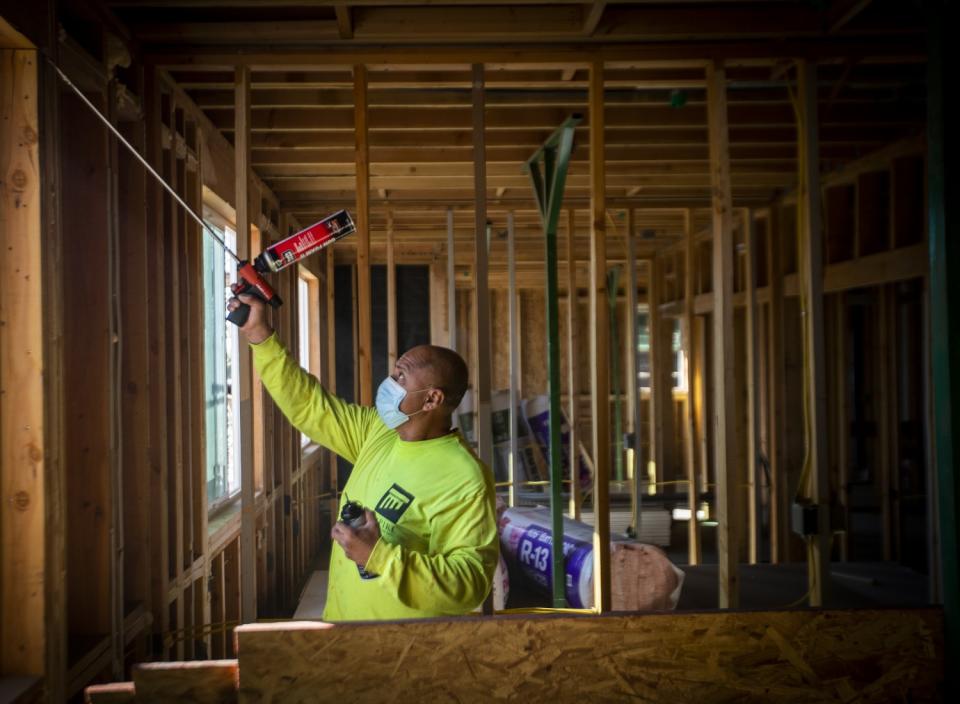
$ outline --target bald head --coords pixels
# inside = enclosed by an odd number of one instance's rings
[[[413,368],[419,372],[426,383],[442,390],[444,394],[444,404],[451,412],[459,405],[468,387],[468,368],[462,357],[453,350],[443,347],[431,345],[420,345],[407,351],[403,356]]]

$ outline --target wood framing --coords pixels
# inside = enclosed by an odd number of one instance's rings
[[[759,347],[759,316],[756,294],[756,238],[753,214],[749,209],[742,209],[740,214],[745,246],[744,266],[746,306],[746,321],[745,328],[747,421],[746,454],[746,482],[748,562],[755,565],[760,559],[761,548],[758,461],[760,450],[759,418],[760,414]]]
[[[713,231],[713,387],[714,391],[713,418],[717,496],[719,603],[720,608],[736,608],[739,604],[739,582],[738,578],[740,497],[742,493],[740,476],[737,470],[735,429],[736,399],[732,383],[734,376],[733,307],[733,224],[732,199],[729,176],[729,143],[726,92],[726,73],[722,62],[713,62],[707,68],[707,84],[709,108],[709,129],[713,201],[712,225]]]
[[[818,534],[810,539],[809,580],[811,606],[822,606],[828,598],[830,549],[829,508],[830,503],[827,446],[825,347],[824,343],[822,227],[820,197],[818,118],[816,94],[816,68],[805,59],[797,62],[798,100],[798,141],[800,173],[798,196],[799,273],[802,296],[804,336],[804,390],[809,416],[807,420],[807,484],[801,488],[805,496],[820,507]]]
[[[580,342],[579,319],[579,293],[577,281],[576,212],[570,208],[567,212],[566,227],[566,250],[568,317],[567,331],[568,363],[569,427],[571,479],[569,516],[575,520],[580,520],[582,497],[579,474],[580,460],[580,410],[579,406],[580,392],[579,346]]]
[[[474,177],[475,203],[474,214],[474,287],[475,325],[474,334],[476,357],[474,398],[476,411],[476,434],[479,458],[489,467],[493,467],[493,454],[491,416],[491,343],[490,300],[487,282],[489,249],[486,207],[486,164],[484,67],[480,64],[473,64],[472,102]]]
[[[681,337],[686,364],[686,378],[687,396],[684,406],[684,426],[683,431],[689,517],[688,532],[688,562],[692,565],[699,565],[701,558],[701,549],[699,523],[697,517],[700,489],[697,474],[696,442],[697,430],[695,411],[695,367],[693,338],[694,330],[694,238],[692,214],[688,208],[684,213],[684,314],[682,320]]]
[[[252,359],[248,349],[240,349],[240,416],[241,430],[241,535],[240,542],[241,610],[240,617],[243,622],[250,622],[256,619],[257,607],[256,538],[255,493],[254,460],[253,456]],[[249,159],[250,71],[249,67],[241,66],[235,70],[235,174],[237,255],[242,259],[251,257],[249,197],[247,176]]]
[[[394,365],[398,357],[397,304],[395,248],[394,243],[394,230],[392,218],[388,212],[387,227],[387,252],[386,275],[387,333],[387,365],[388,373],[392,373]]]
[[[0,49],[0,210],[0,242],[6,254],[2,266],[6,284],[0,292],[0,317],[3,327],[0,344],[0,490],[0,591],[0,673],[41,673],[45,672],[47,637],[45,561],[47,494],[45,456],[43,332],[42,328],[41,191],[39,136],[37,52],[30,50]]]
[[[593,504],[594,508],[594,606],[601,612],[609,611],[611,605],[609,546],[610,538],[609,513],[610,441],[609,414],[609,382],[608,371],[609,339],[606,263],[607,257],[604,152],[604,66],[602,61],[594,61],[590,66],[590,87],[589,96],[591,204],[590,265],[590,359],[592,374],[591,405],[593,426],[594,470]]]
[[[371,290],[369,253],[370,234],[369,192],[370,188],[367,89],[367,69],[365,65],[358,64],[353,67],[354,123],[356,146],[356,210],[355,214],[357,250],[357,298],[358,324],[356,357],[358,361],[357,372],[359,388],[359,404],[368,406],[373,404]]]

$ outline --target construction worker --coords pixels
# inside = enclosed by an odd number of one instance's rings
[[[468,388],[466,362],[453,350],[427,345],[411,348],[397,360],[393,373],[380,383],[374,409],[348,403],[324,390],[316,378],[306,372],[282,344],[266,320],[265,305],[257,298],[242,294],[227,303],[231,311],[243,302],[251,306],[248,321],[240,328],[253,348],[254,364],[266,389],[292,424],[312,440],[343,457],[355,465],[340,497],[340,510],[348,500],[365,506],[364,523],[356,529],[339,520],[333,527],[327,599],[323,619],[329,621],[418,618],[462,614],[474,610],[490,591],[499,551],[492,472],[475,456],[458,431],[451,429],[452,414]]]

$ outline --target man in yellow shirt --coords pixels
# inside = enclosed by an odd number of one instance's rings
[[[340,500],[341,510],[348,499],[365,507],[365,522],[357,529],[337,521],[331,533],[336,544],[331,552],[325,620],[334,621],[413,618],[463,614],[475,609],[489,592],[498,557],[498,540],[492,475],[451,425],[451,418],[467,387],[467,368],[462,358],[450,349],[426,345],[411,349],[398,360],[392,375],[383,381],[377,392],[376,409],[345,402],[323,389],[317,379],[303,370],[267,324],[264,306],[259,299],[241,294],[240,300],[252,307],[242,331],[251,344],[258,374],[279,408],[295,427],[314,441],[334,451],[354,465]],[[231,311],[240,303],[233,297],[227,306]]]

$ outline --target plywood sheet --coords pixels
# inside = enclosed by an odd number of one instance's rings
[[[133,673],[137,704],[157,704],[171,702],[195,704],[215,704],[237,702],[237,660],[210,660],[187,662],[150,663],[134,666]]]
[[[638,615],[465,618],[394,623],[333,625],[314,622],[255,624],[237,627],[240,670],[240,703],[316,701],[320,694],[353,702],[426,701],[570,701],[574,696],[589,701],[621,701],[632,697],[652,701],[755,702],[935,700],[942,677],[942,611],[934,609],[888,610],[725,612]]]

